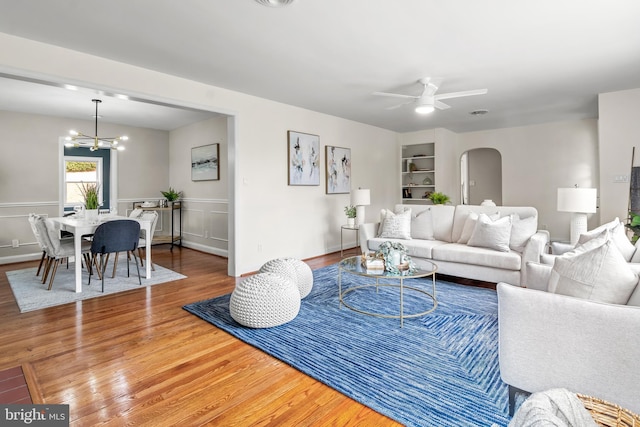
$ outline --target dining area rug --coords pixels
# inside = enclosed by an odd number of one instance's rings
[[[112,279],[112,264],[107,265],[107,273],[105,277],[104,294],[101,290],[101,281],[95,274],[91,279],[91,285],[88,285],[88,272],[83,268],[82,287],[82,293],[75,293],[75,271],[72,263],[68,266],[62,264],[58,267],[52,289],[47,291],[49,278],[46,284],[41,284],[42,274],[36,276],[37,267],[8,271],[6,274],[17,303],[22,313],[102,296],[169,282],[186,278],[186,276],[155,264],[150,279],[146,279],[144,269],[140,267],[142,287],[139,283],[135,265],[131,261],[130,270],[130,277],[127,277],[127,264],[126,257],[118,262],[116,274]]]
[[[438,303],[434,311],[423,316],[404,320],[402,329],[398,319],[372,317],[355,312],[339,305],[336,264],[313,271],[314,283],[311,293],[303,299],[298,316],[288,323],[273,328],[253,329],[241,326],[230,317],[229,310],[230,294],[186,305],[184,309],[241,340],[267,353],[359,402],[407,426],[506,426],[510,418],[508,414],[508,387],[500,378],[498,356],[497,294],[492,290],[438,281],[436,290]],[[351,306],[388,314],[399,309],[399,288],[370,288],[359,289],[346,295]],[[419,313],[433,304],[423,293],[404,291],[405,313]],[[342,288],[365,284],[373,279],[342,273]],[[405,285],[431,289],[431,278],[405,280]]]

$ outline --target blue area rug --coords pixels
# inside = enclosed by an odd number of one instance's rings
[[[266,329],[251,329],[240,326],[228,314],[229,295],[184,306],[186,310],[275,357],[361,403],[407,426],[506,426],[508,422],[508,389],[499,376],[498,353],[497,298],[495,291],[437,281],[438,306],[435,311],[422,317],[406,319],[401,329],[399,320],[367,316],[339,306],[337,279],[337,265],[314,270],[314,289],[302,302],[299,314],[293,321],[278,327]],[[351,305],[371,311],[379,310],[389,314],[398,309],[398,288],[381,288],[376,295],[374,288],[363,288],[347,294]],[[433,304],[429,298],[415,292],[405,291],[405,313],[417,313],[429,309]],[[342,273],[343,287],[371,283],[371,279]],[[430,289],[431,279],[410,279],[404,284]]]

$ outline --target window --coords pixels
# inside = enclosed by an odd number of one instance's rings
[[[65,156],[64,193],[64,207],[72,207],[82,204],[83,200],[80,187],[84,183],[98,184],[100,194],[99,198],[103,202],[103,175],[102,173],[103,163],[101,158],[89,157]]]

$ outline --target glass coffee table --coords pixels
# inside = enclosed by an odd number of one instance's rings
[[[411,318],[423,316],[435,310],[437,306],[435,275],[437,268],[436,264],[427,261],[427,265],[431,267],[430,269],[420,269],[410,272],[404,272],[397,274],[386,271],[369,271],[361,264],[361,256],[352,256],[339,262],[338,275],[338,282],[340,306],[344,306],[356,312],[367,315],[386,318],[395,318],[400,319],[400,324],[402,328],[404,318]],[[352,292],[356,292],[360,289],[374,287],[376,287],[376,293],[379,287],[392,287],[399,288],[399,314],[390,314],[378,313],[364,310],[354,307],[345,301],[345,296]],[[404,294],[405,290],[418,293],[428,298],[430,308],[424,311],[418,313],[404,314]],[[375,283],[353,286],[343,290],[342,285],[342,274],[345,273],[375,279]],[[425,289],[414,286],[408,286],[404,284],[405,279],[425,278],[431,276],[431,289]],[[381,278],[384,282],[380,282]]]

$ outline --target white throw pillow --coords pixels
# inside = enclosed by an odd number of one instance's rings
[[[485,214],[480,214],[472,234],[467,244],[470,246],[483,247],[503,252],[510,252],[509,246],[512,224],[510,215],[494,221]]]
[[[434,240],[434,231],[432,215],[431,209],[427,208],[425,211],[419,212],[414,216],[412,216],[411,223],[411,237],[415,239]]]
[[[509,242],[510,249],[518,252],[522,252],[530,238],[537,232],[537,217],[533,216],[521,219],[518,214],[511,214],[512,222],[512,226],[511,230],[510,243]]]
[[[468,244],[467,243],[472,234],[478,219],[478,215],[474,212],[470,212],[465,221],[460,237],[456,243]]]
[[[601,302],[617,304],[626,304],[638,283],[638,276],[633,272],[611,239],[606,239],[602,244],[584,252],[568,256],[564,255],[557,258],[551,273],[550,284],[555,280],[554,293]]]
[[[391,238],[404,239],[408,240],[411,239],[411,209],[407,209],[402,213],[397,214],[389,210],[387,210],[382,226],[382,230],[380,236],[382,238]]]
[[[630,242],[626,234],[625,227],[617,217],[612,221],[602,225],[586,233],[581,234],[578,241],[578,244],[585,243],[599,235],[604,230],[609,230],[611,239],[625,259],[625,261],[630,262],[636,250],[635,246]]]

